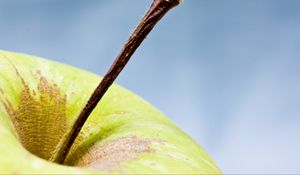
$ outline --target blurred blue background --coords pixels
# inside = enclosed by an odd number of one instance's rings
[[[181,6],[171,11],[150,35],[138,50],[124,71],[116,81],[122,85],[148,100],[168,116],[181,128],[203,146],[225,173],[300,173],[300,34],[300,0],[186,0]],[[27,53],[44,57],[66,63],[102,75],[106,72],[108,68],[152,1],[147,0],[33,0],[0,0],[0,49]]]

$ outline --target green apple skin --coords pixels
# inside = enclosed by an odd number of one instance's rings
[[[83,128],[80,135],[66,160],[66,165],[60,165],[46,160],[51,154],[52,149],[58,142],[57,138],[61,138],[83,106],[101,79],[97,75],[59,63],[28,55],[4,51],[0,51],[0,174],[44,173],[48,174],[59,173],[70,174],[107,173],[128,173],[139,174],[148,173],[153,174],[157,173],[202,174],[222,174],[219,169],[205,151],[185,133],[175,126],[173,122],[151,105],[133,93],[115,84],[112,85],[103,98],[94,110]],[[27,149],[21,144],[27,145]],[[36,157],[34,151],[38,152]]]

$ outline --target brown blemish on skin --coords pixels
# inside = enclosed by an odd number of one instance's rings
[[[124,111],[119,111],[115,112],[112,113],[106,115],[108,116],[113,115],[116,115],[121,116],[126,114],[130,114],[130,112]]]
[[[153,162],[152,163],[151,161],[150,166],[155,167],[157,164]]]
[[[12,64],[14,68],[17,75],[21,81],[23,88],[19,95],[19,104],[14,108],[11,103],[7,99],[3,101],[4,106],[11,119],[16,130],[20,141],[25,148],[32,153],[44,159],[50,159],[51,153],[55,148],[57,144],[67,130],[66,111],[66,103],[67,97],[61,93],[59,88],[55,85],[51,83],[43,76],[39,73],[39,77],[37,87],[31,90],[29,86],[25,81],[16,67]]]
[[[152,140],[148,139],[142,139],[135,136],[129,135],[131,136],[126,136],[102,143],[97,143],[91,146],[87,149],[81,151],[76,154],[71,156],[71,158],[67,160],[66,164],[73,166],[87,167],[94,169],[100,169],[106,171],[110,171],[114,168],[119,167],[122,162],[133,160],[138,158],[139,154],[144,153],[150,153],[156,151],[150,147]]]

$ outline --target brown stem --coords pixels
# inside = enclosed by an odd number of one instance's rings
[[[66,157],[69,151],[83,126],[90,114],[96,106],[103,96],[107,90],[125,66],[135,51],[150,32],[161,18],[172,8],[179,4],[181,0],[154,0],[150,8],[142,20],[128,40],[122,50],[117,57],[113,64],[108,71],[102,80],[89,99],[85,106],[81,111],[78,117],[74,123],[69,133],[67,133],[65,138],[61,140],[61,141],[50,160],[57,163],[63,164]]]

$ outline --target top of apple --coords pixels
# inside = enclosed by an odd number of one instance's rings
[[[67,167],[43,160],[49,158],[59,140],[68,129],[85,102],[100,80],[96,75],[61,64],[22,54],[0,51],[0,162],[0,173],[25,172],[45,173],[64,172],[70,173],[91,171],[90,170]],[[164,115],[139,97],[117,85],[112,86],[94,110],[82,130],[65,162],[66,165],[84,167],[94,169],[98,172],[141,173],[221,173],[206,153],[192,139],[179,129]]]

